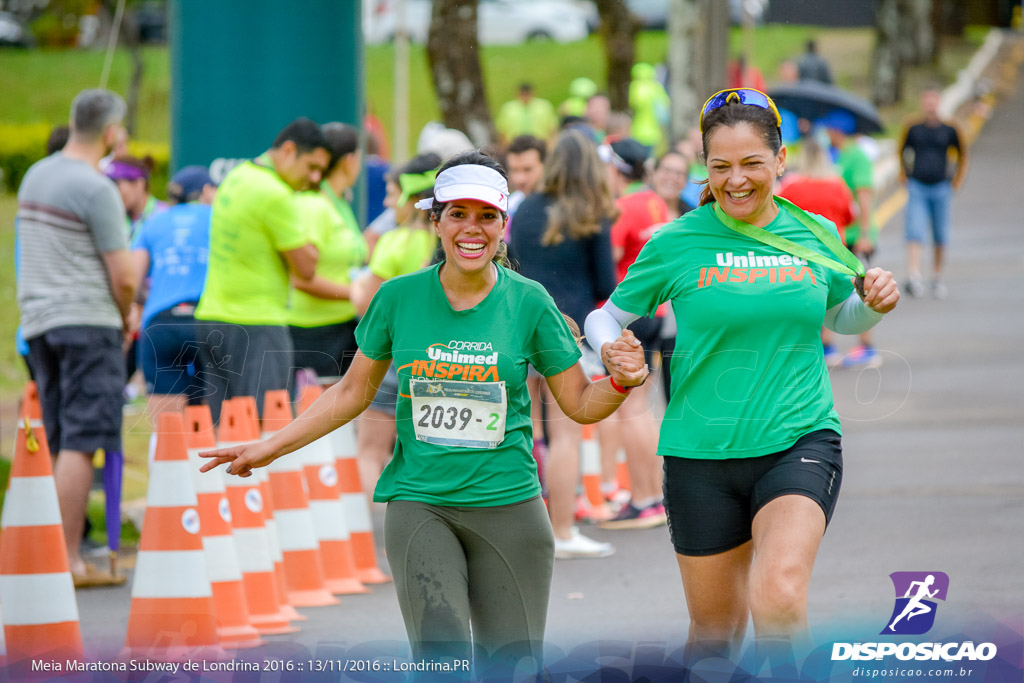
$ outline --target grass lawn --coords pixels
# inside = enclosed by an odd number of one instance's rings
[[[69,102],[81,88],[98,86],[104,53],[78,50],[0,50],[0,123],[46,123],[52,125],[66,122]],[[604,52],[600,39],[595,35],[576,43],[533,42],[518,46],[485,46],[481,51],[489,104],[494,114],[501,104],[514,96],[517,85],[524,80],[534,82],[537,94],[557,104],[565,99],[571,79],[585,75],[599,84],[605,84]],[[806,26],[770,24],[755,29],[753,61],[769,83],[775,79],[781,62],[802,52],[804,42],[811,36],[817,36],[822,54],[831,62],[839,85],[867,95],[872,34],[871,28],[827,29]],[[143,48],[145,70],[136,138],[143,141],[168,143],[170,134],[169,94],[170,78],[168,49],[162,45]],[[394,48],[390,45],[375,45],[365,48],[367,106],[391,131],[394,101]],[[410,139],[414,142],[424,123],[439,117],[424,46],[410,46]],[[916,86],[934,75],[951,82],[987,32],[983,27],[971,27],[965,39],[946,44],[936,69],[913,69],[907,79],[908,90],[907,107],[914,108]],[[667,58],[667,35],[660,31],[641,32],[637,45],[637,60],[657,63]],[[114,58],[109,87],[122,93],[126,89],[131,68],[128,52],[120,49]],[[744,42],[741,30],[734,27],[730,37],[732,52],[738,51]],[[895,121],[906,111],[904,106],[893,113]],[[265,142],[256,141],[253,149],[261,149]]]

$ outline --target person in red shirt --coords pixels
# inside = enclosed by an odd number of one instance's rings
[[[844,244],[846,227],[854,221],[853,205],[854,199],[850,190],[829,159],[827,151],[813,135],[805,138],[802,144],[798,160],[797,171],[785,174],[776,191],[777,195],[789,200],[807,212],[818,214],[835,223]],[[823,326],[821,336],[826,364],[831,368],[840,361],[840,356],[833,343],[833,333]]]
[[[598,428],[602,446],[608,440],[621,444],[625,451],[631,487],[631,498],[612,519],[601,522],[600,527],[610,529],[650,528],[667,522],[661,494],[661,461],[657,455],[656,426],[650,407],[650,384],[634,389],[634,394],[623,404],[621,418],[606,421]],[[650,149],[632,138],[624,138],[601,147],[601,157],[605,161],[610,186],[620,213],[611,230],[612,253],[616,264],[617,278],[620,283],[651,235],[660,227],[671,220],[665,200],[645,184]],[[657,349],[662,321],[661,316],[636,320],[630,328],[647,349],[647,364],[653,364],[653,349]]]

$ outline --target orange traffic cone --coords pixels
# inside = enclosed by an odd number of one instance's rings
[[[198,452],[217,448],[209,406],[187,406],[185,410],[186,442],[191,471],[196,489],[203,546],[210,580],[217,634],[223,646],[238,649],[256,647],[263,644],[258,631],[251,623],[236,549],[231,526],[230,505],[228,501],[221,467],[205,473],[198,471],[205,461],[198,456]]]
[[[267,467],[273,503],[273,514],[281,545],[288,602],[299,607],[333,605],[340,603],[326,588],[322,561],[316,536],[302,469],[301,457],[296,453],[276,460]],[[292,418],[289,396],[287,390],[272,390],[265,393],[262,438],[266,439],[289,424]]]
[[[318,540],[323,561],[327,588],[334,594],[351,594],[366,593],[370,590],[359,580],[349,532],[340,498],[341,491],[335,462],[327,436],[305,446],[295,455],[300,456],[309,496],[309,505],[314,524],[314,531]],[[317,384],[310,384],[305,387],[299,402],[299,413],[304,412],[323,392]]]
[[[271,559],[273,564],[274,578],[277,590],[280,611],[289,621],[306,621],[307,617],[299,613],[288,599],[284,569],[283,554],[281,550],[279,536],[276,523],[273,517],[273,498],[269,483],[269,476],[265,468],[257,468],[251,477],[259,487],[263,501],[262,511]],[[256,441],[260,439],[260,425],[255,397],[244,396],[234,399],[241,406],[245,427],[246,441]]]
[[[281,611],[281,601],[264,516],[265,501],[257,476],[248,477],[226,476],[224,481],[232,522],[233,534],[251,622],[261,634],[274,634],[293,633],[300,630],[289,623],[289,617]],[[245,405],[234,398],[222,403],[218,446],[223,448],[254,440],[249,419],[245,412]]]
[[[340,499],[345,511],[345,519],[348,524],[358,578],[364,583],[375,584],[386,583],[393,580],[379,569],[376,557],[376,549],[369,509],[369,504],[361,484],[356,456],[357,451],[354,427],[351,422],[335,430],[328,435],[331,442],[341,488]]]
[[[593,506],[601,506],[605,501],[601,489],[601,483],[602,475],[600,446],[595,425],[583,425],[583,436],[580,446],[580,458],[583,488],[587,501]]]
[[[150,655],[165,659],[191,658],[197,656],[196,648],[209,648],[214,656],[221,656],[213,611],[213,600],[203,547],[197,501],[185,441],[184,421],[179,413],[165,412],[157,417],[157,447],[150,471],[147,503],[131,594],[132,598],[127,631],[126,648],[133,656]]]
[[[83,651],[77,606],[47,442],[42,427],[32,427],[28,416],[24,416],[18,427],[14,458],[0,522],[0,599],[4,612],[4,630],[8,662],[46,657],[82,659]]]

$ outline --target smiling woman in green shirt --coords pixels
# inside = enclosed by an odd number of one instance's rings
[[[786,163],[777,110],[767,95],[752,89],[733,89],[716,94],[705,104],[700,123],[709,176],[700,207],[654,233],[605,307],[587,317],[586,336],[596,350],[605,350],[621,328],[670,300],[678,326],[672,369],[671,396],[662,425],[658,453],[664,457],[665,503],[690,617],[688,655],[690,663],[709,654],[726,657],[742,640],[751,615],[759,647],[778,642],[788,647],[805,630],[808,586],[816,552],[838,495],[842,470],[840,427],[819,340],[821,324],[843,334],[862,332],[895,307],[900,295],[891,274],[878,268],[866,271],[841,244],[835,226],[773,195],[773,185]],[[855,294],[850,275],[863,275],[863,296]]]
[[[508,187],[504,169],[489,157],[473,150],[450,159],[437,175],[433,196],[416,204],[429,210],[433,230],[444,250],[443,262],[383,283],[356,331],[360,351],[348,373],[298,418],[267,441],[209,452],[204,471],[226,462],[230,474],[245,476],[348,422],[368,406],[388,367],[393,363],[399,373],[398,440],[393,457],[378,483],[375,500],[388,502],[385,524],[385,544],[402,613],[416,658],[437,661],[477,658],[477,677],[510,678],[521,661],[539,672],[555,545],[532,455],[532,427],[526,379],[529,365],[543,374],[562,411],[580,423],[594,423],[615,411],[631,388],[647,379],[642,348],[628,330],[612,341],[605,351],[611,377],[593,383],[585,376],[576,339],[544,288],[495,262],[504,252]]]

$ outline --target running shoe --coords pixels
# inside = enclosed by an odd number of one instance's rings
[[[874,348],[861,345],[854,348],[843,358],[842,367],[847,368],[863,367],[876,368],[882,365],[883,359]]]
[[[913,298],[921,298],[925,293],[925,288],[919,276],[910,276],[906,284],[906,293]]]
[[[605,502],[595,506],[591,504],[585,495],[577,496],[577,501],[575,513],[575,521],[578,523],[589,524],[593,524],[607,520],[615,516],[612,510]]]
[[[576,527],[572,527],[570,538],[566,540],[555,538],[555,559],[576,559],[599,558],[607,557],[615,553],[614,547],[608,543],[599,542],[582,535]]]
[[[620,511],[617,516],[610,520],[600,523],[599,527],[605,529],[647,529],[666,524],[668,519],[663,503],[655,503],[643,508],[636,507],[632,503],[628,503]]]
[[[940,280],[933,280],[931,284],[932,296],[936,299],[940,300],[945,299],[948,295],[948,290],[945,284]]]
[[[823,347],[823,351],[824,361],[827,367],[831,368],[839,364],[841,360],[841,355],[833,344],[825,344]]]

